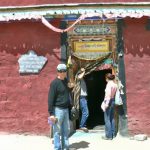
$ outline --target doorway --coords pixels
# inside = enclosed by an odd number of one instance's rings
[[[108,73],[112,73],[112,70],[110,69],[106,70],[94,71],[93,72],[86,76],[85,75],[85,79],[87,87],[88,97],[87,96],[88,101],[89,115],[87,122],[87,126],[89,129],[93,129],[97,127],[98,126],[104,125],[104,116],[103,112],[101,108],[101,104],[104,98],[105,92],[106,83],[105,76]]]

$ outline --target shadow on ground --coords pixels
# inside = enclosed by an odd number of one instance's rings
[[[78,149],[83,148],[88,148],[90,143],[83,141],[79,141],[81,142],[77,142],[70,145],[70,148],[74,148]]]

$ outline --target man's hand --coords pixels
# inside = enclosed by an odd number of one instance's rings
[[[77,78],[80,80],[84,77],[85,73],[85,69],[83,68],[80,69],[80,74],[78,74]]]
[[[55,116],[51,116],[47,118],[49,119],[49,121],[53,124],[55,124],[58,120]]]

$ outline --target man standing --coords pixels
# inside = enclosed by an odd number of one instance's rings
[[[86,124],[89,114],[89,112],[87,102],[87,89],[86,84],[83,77],[84,77],[85,71],[85,69],[83,68],[81,68],[81,74],[78,75],[78,78],[80,81],[81,90],[80,95],[80,107],[82,114],[79,126],[81,130],[85,131],[83,132],[88,132],[88,129],[86,128]]]
[[[69,109],[70,105],[69,94],[69,89],[67,85],[66,74],[67,69],[65,64],[59,64],[57,67],[57,77],[51,82],[49,91],[48,96],[48,111],[50,116],[49,118],[50,120],[53,124],[53,130],[54,146],[54,150],[68,150],[69,148],[69,141],[68,139],[70,130],[69,119]]]

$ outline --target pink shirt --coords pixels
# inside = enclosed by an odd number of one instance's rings
[[[115,95],[117,88],[117,84],[115,83],[113,82],[115,81],[109,80],[106,86],[105,92],[105,96],[104,100],[111,101],[109,100],[115,97]]]

